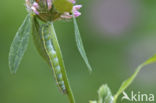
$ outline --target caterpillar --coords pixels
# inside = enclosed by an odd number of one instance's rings
[[[41,28],[41,37],[43,44],[45,50],[49,60],[51,66],[52,66],[55,78],[58,86],[60,90],[64,93],[65,93],[67,92],[63,78],[63,77],[60,64],[59,59],[57,55],[57,53],[54,46],[53,45],[52,38],[52,34],[50,33],[48,28],[50,27],[47,25],[42,25]]]

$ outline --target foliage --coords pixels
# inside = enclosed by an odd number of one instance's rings
[[[155,55],[149,59],[137,67],[137,68],[133,75],[123,82],[121,86],[117,92],[113,97],[111,93],[111,92],[108,86],[106,85],[102,85],[98,91],[98,95],[99,99],[98,101],[90,101],[90,103],[116,103],[117,100],[119,95],[127,89],[134,80],[142,68],[147,65],[152,63],[156,62],[156,55]]]

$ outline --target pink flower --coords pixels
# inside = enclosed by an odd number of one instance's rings
[[[75,5],[74,7],[73,5],[73,10],[72,11],[75,17],[77,17],[81,15],[81,14],[78,10],[83,6],[81,5]]]
[[[39,6],[37,2],[34,2],[33,5],[36,9],[39,9]]]
[[[32,5],[31,9],[35,14],[39,15],[39,13],[37,9],[33,6]]]
[[[79,8],[82,8],[82,5],[77,5],[73,6],[73,8],[74,11],[81,9]]]
[[[82,14],[78,11],[74,11],[76,12],[73,12],[75,17],[77,17],[81,15]]]
[[[47,0],[48,9],[49,11],[52,7],[52,0]]]
[[[35,14],[39,15],[39,13],[37,9],[39,9],[39,6],[37,2],[34,2],[31,7],[31,9]]]
[[[73,6],[73,7],[72,11],[75,17],[79,17],[81,14],[78,10],[83,6],[81,5],[77,5]],[[62,17],[60,18],[67,19],[71,19],[72,17],[72,15],[70,13],[66,12],[60,16]]]

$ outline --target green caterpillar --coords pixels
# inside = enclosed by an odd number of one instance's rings
[[[42,26],[39,25],[41,25],[37,20],[35,17],[33,20],[34,24],[33,29],[34,27],[33,32],[33,39],[36,47],[40,54],[48,63],[52,68],[53,70],[54,76],[56,80],[57,84],[59,88],[63,93],[67,93],[66,87],[64,81],[62,71],[61,71],[62,69],[60,65],[60,62],[58,57],[57,50],[55,50],[55,46],[53,44],[53,34],[50,33],[49,28],[50,30],[50,25],[49,23],[45,24],[42,24]]]
[[[66,90],[64,82],[62,75],[61,68],[59,62],[59,58],[58,60],[57,54],[54,47],[53,48],[52,37],[50,33],[49,33],[47,29],[48,28],[47,26],[49,25],[43,25],[41,29],[42,29],[42,39],[44,46],[44,47],[49,58],[50,63],[53,69],[53,70],[55,77],[55,78],[60,89],[61,89],[65,94]]]

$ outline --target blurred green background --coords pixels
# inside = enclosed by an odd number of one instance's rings
[[[73,26],[72,22],[60,21],[56,22],[55,25],[56,30],[60,44],[64,58],[65,63],[69,80],[75,96],[77,103],[86,103],[90,100],[97,99],[97,91],[99,87],[103,84],[107,83],[111,89],[113,94],[117,91],[122,81],[129,77],[134,71],[137,66],[144,61],[156,53],[156,0],[91,0],[87,1],[83,0],[79,0],[78,3],[83,5],[83,8],[81,10],[82,16],[78,18],[78,22],[82,37],[89,60],[94,70],[90,76],[86,66],[77,50],[74,35]],[[22,61],[18,71],[16,75],[12,75],[9,70],[8,63],[8,55],[10,46],[14,36],[18,28],[23,21],[27,13],[24,4],[24,0],[0,0],[0,72],[0,103],[68,103],[67,98],[59,92],[52,74],[52,70],[48,66],[44,60],[40,57],[35,48],[32,41],[32,37],[31,37],[28,49]],[[149,93],[156,94],[156,84],[155,80],[156,76],[156,65],[153,64],[143,69],[133,83],[127,90],[129,92],[133,90],[137,93],[139,91],[142,93]],[[125,99],[122,103],[129,103]],[[117,103],[121,103],[120,97]]]

